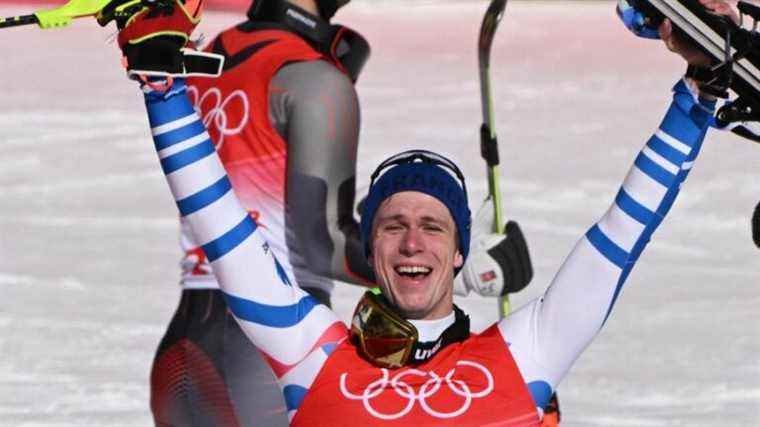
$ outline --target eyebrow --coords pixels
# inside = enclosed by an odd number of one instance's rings
[[[426,215],[419,218],[419,222],[424,223],[433,223],[439,225],[448,227],[450,222],[444,219],[428,215]],[[382,222],[391,221],[401,221],[407,218],[404,214],[396,214],[395,215],[385,216],[381,216],[376,219],[378,223]]]

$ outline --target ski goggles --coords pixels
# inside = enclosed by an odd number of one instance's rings
[[[410,360],[414,346],[418,339],[418,333],[415,327],[396,313],[383,301],[377,290],[376,290],[366,292],[359,302],[352,317],[351,328],[352,339],[357,343],[363,356],[376,366],[393,369],[405,366]]]

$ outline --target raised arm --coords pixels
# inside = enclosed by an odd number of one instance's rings
[[[230,309],[246,334],[262,352],[279,379],[289,411],[295,411],[304,393],[328,356],[331,348],[347,336],[346,327],[331,310],[299,288],[291,285],[265,241],[257,231],[256,223],[238,201],[206,130],[185,94],[184,80],[176,79],[170,91],[164,93],[150,90],[144,94],[152,133],[160,162],[181,215],[190,224],[196,241],[200,242],[214,270]]]
[[[514,313],[498,325],[538,406],[542,407],[547,403],[553,391],[575,361],[605,323],[629,274],[654,232],[670,209],[700,150],[715,103],[697,99],[683,79],[673,87],[673,100],[663,120],[637,157],[613,203],[606,213],[578,242],[567,258],[544,295]]]
[[[296,286],[292,285],[254,221],[238,199],[206,129],[187,96],[184,75],[213,74],[214,69],[189,69],[203,63],[216,64],[216,73],[222,69],[220,55],[197,53],[185,48],[191,31],[200,19],[201,2],[196,3],[193,13],[177,0],[169,7],[165,4],[141,6],[113,16],[119,29],[119,44],[127,59],[127,68],[130,75],[141,81],[152,135],[161,166],[183,220],[190,225],[194,237],[211,263],[229,307],[244,332],[264,355],[279,381],[290,416],[294,415],[308,389],[330,353],[347,335],[346,327],[330,309]],[[187,60],[189,55],[195,55],[195,60]]]

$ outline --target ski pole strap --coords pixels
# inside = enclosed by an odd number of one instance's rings
[[[688,66],[685,76],[696,81],[700,89],[705,92],[714,96],[725,99],[729,97],[728,89],[731,83],[732,68],[730,63],[725,63],[715,67],[704,67],[693,65]]]
[[[499,159],[498,146],[496,137],[491,137],[492,133],[490,127],[484,123],[481,127],[480,131],[481,141],[481,155],[489,167],[495,166],[499,164]]]
[[[156,51],[161,55],[154,55],[150,54],[127,59],[128,75],[132,78],[138,79],[142,76],[153,77],[171,77],[175,78],[194,77],[217,77],[222,74],[224,63],[224,56],[217,54],[199,51],[188,48],[184,48],[179,51]]]

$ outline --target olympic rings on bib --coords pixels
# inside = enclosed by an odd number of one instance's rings
[[[432,371],[426,372],[416,369],[410,369],[399,372],[393,378],[389,378],[389,369],[381,368],[382,377],[368,384],[360,394],[351,393],[347,388],[347,372],[340,375],[340,389],[345,398],[352,400],[360,400],[368,413],[377,418],[385,420],[392,420],[400,418],[412,411],[414,404],[418,401],[422,410],[429,415],[441,419],[454,418],[466,412],[470,407],[474,399],[482,398],[490,394],[494,388],[494,381],[493,376],[489,370],[481,364],[465,360],[456,361],[456,366],[467,366],[480,370],[487,382],[487,386],[481,391],[473,392],[465,381],[452,379],[457,369],[453,367],[446,375],[442,377]],[[457,409],[446,412],[431,407],[427,400],[438,392],[445,382],[451,392],[463,398],[463,401]],[[372,400],[378,397],[390,387],[399,397],[407,399],[405,406],[396,413],[381,413],[372,406]],[[431,377],[417,390],[402,379],[408,376]]]
[[[214,130],[218,131],[218,139],[216,142],[216,147],[217,151],[222,148],[226,136],[231,136],[239,134],[248,122],[250,113],[250,107],[248,99],[244,91],[240,90],[232,91],[223,101],[221,91],[217,88],[210,88],[203,95],[199,95],[198,90],[195,86],[188,86],[187,91],[189,97],[197,113],[202,116],[201,106],[210,101],[212,106],[202,118],[203,123],[210,131]],[[237,99],[241,103],[242,109],[242,114],[239,123],[232,126],[229,122],[227,106]]]

